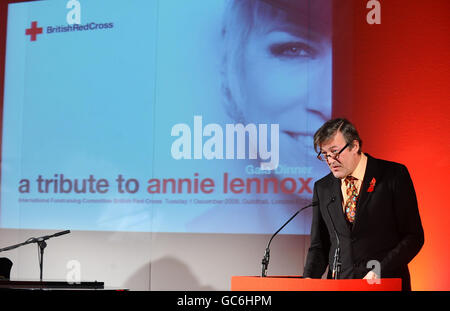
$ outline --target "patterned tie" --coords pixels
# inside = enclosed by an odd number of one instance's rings
[[[356,188],[355,181],[358,179],[352,176],[348,176],[344,179],[347,189],[347,195],[348,199],[345,203],[345,212],[347,219],[350,223],[353,223],[355,219],[356,213],[356,208],[358,197],[358,192]]]

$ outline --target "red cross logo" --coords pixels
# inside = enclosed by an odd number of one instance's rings
[[[33,21],[31,24],[31,28],[26,29],[26,35],[30,35],[30,41],[36,41],[37,37],[37,34],[42,34],[43,30],[43,28],[41,27],[37,27],[37,21]]]

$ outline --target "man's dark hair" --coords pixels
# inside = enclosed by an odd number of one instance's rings
[[[358,153],[362,153],[361,152],[362,141],[354,125],[346,119],[342,118],[337,118],[328,121],[321,126],[314,135],[314,148],[316,152],[320,152],[320,146],[325,142],[330,139],[339,131],[343,134],[346,143],[349,143],[349,147],[353,149],[354,145],[353,143],[356,139],[359,143],[359,148]]]

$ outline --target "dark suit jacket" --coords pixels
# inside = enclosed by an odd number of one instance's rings
[[[356,218],[352,226],[346,221],[342,206],[342,196],[340,180],[334,177],[331,173],[315,183],[314,188],[313,201],[319,202],[318,206],[314,206],[311,233],[311,245],[309,249],[304,270],[304,277],[319,278],[323,275],[328,265],[332,267],[337,240],[334,233],[333,222],[336,229],[340,242],[341,271],[340,278],[362,278],[372,269],[366,267],[369,260],[376,260],[380,262],[381,278],[402,278],[402,290],[410,290],[410,277],[407,264],[414,258],[421,248],[424,242],[424,235],[417,204],[416,196],[413,184],[407,169],[404,165],[392,162],[376,159],[368,155],[367,165],[357,204]],[[370,182],[375,177],[375,185],[372,192],[368,192]],[[332,277],[329,271],[328,278]]]

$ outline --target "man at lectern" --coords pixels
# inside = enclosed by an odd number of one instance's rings
[[[311,245],[308,252],[303,277],[320,278],[329,265],[328,278],[363,278],[367,279],[388,278],[402,278],[402,290],[411,290],[409,269],[407,265],[418,253],[424,242],[424,234],[419,213],[414,187],[407,169],[404,165],[374,158],[368,154],[364,154],[361,150],[362,141],[355,127],[347,119],[333,119],[325,123],[314,135],[314,149],[319,153],[317,157],[328,165],[331,173],[316,182],[314,186],[313,201],[318,203],[313,209],[313,216],[311,230]]]

